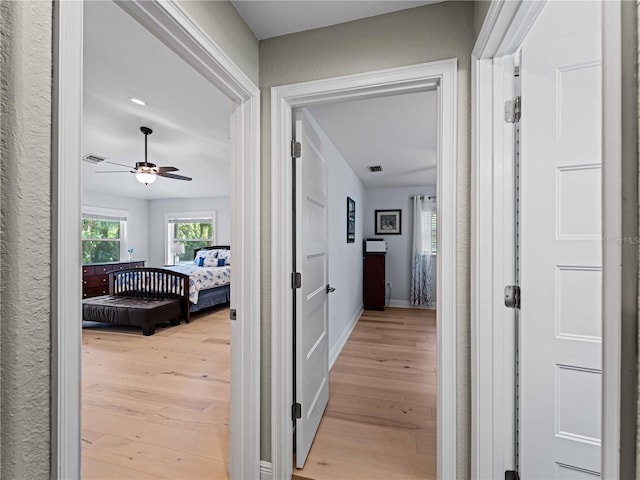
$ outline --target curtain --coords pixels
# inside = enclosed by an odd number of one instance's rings
[[[412,270],[410,300],[412,305],[418,305],[431,306],[435,300],[434,295],[433,269],[435,262],[435,239],[432,227],[436,210],[435,202],[424,196],[414,196],[414,203],[412,257]]]

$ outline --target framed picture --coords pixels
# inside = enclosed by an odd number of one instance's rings
[[[375,210],[375,235],[395,234],[400,235],[401,233],[401,210]]]
[[[356,207],[355,201],[351,198],[347,196],[347,243],[355,243],[355,237]]]

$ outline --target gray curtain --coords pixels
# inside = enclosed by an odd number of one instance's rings
[[[413,233],[412,252],[412,268],[410,301],[412,305],[421,306],[431,306],[435,300],[434,295],[433,272],[435,257],[432,245],[432,219],[436,212],[436,207],[435,202],[424,196],[416,196],[414,199]]]

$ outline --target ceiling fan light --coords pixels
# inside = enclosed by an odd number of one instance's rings
[[[137,181],[146,185],[154,183],[156,180],[156,175],[155,175],[151,173],[144,172],[142,173],[136,173],[136,177]]]

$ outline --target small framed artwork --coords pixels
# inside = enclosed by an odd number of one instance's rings
[[[347,196],[347,243],[355,243],[355,235],[356,207],[355,200]]]
[[[401,210],[397,210],[375,210],[375,235],[396,234],[401,235]]]

